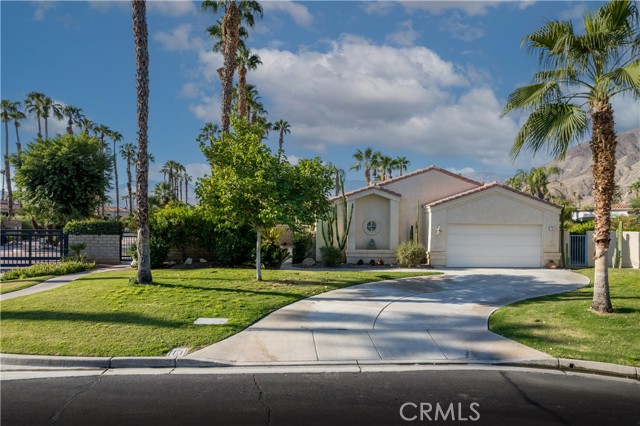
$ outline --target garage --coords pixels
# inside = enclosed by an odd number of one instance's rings
[[[483,225],[449,224],[447,238],[447,255],[446,266],[454,267],[541,267],[542,240],[542,230],[540,225]]]

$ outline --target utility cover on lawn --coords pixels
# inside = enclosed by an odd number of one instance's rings
[[[222,325],[227,323],[228,319],[226,318],[198,318],[195,322],[194,320],[194,325]]]

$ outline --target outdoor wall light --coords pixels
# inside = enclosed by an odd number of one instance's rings
[[[437,235],[441,234],[442,230],[440,226],[438,225],[436,229],[436,233]]]
[[[549,231],[554,231],[556,230],[555,226],[549,226]]]

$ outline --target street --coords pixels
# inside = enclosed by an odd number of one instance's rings
[[[300,373],[295,371],[271,373],[269,369],[219,369],[215,372],[195,369],[173,370],[170,375],[151,370],[133,374],[125,369],[104,371],[81,377],[41,378],[2,381],[1,403],[2,425],[310,425],[392,425],[415,424],[534,425],[640,425],[640,381],[546,370],[482,367],[451,367],[444,369],[433,367],[381,367],[369,366],[360,371],[308,372]]]

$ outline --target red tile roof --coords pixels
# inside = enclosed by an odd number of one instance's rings
[[[457,178],[466,182],[480,186],[483,184],[476,181],[455,173],[446,170],[432,165],[426,168],[422,169],[400,176],[381,182],[376,183],[381,186],[387,185],[401,180],[432,171],[437,171],[444,174]]]
[[[401,198],[401,194],[394,191],[389,190],[385,188],[380,187],[378,183],[355,190],[344,194],[346,197],[370,190],[378,190]],[[342,196],[335,196],[328,200],[333,201],[339,200]]]
[[[504,189],[529,198],[534,200],[557,208],[562,208],[555,204],[545,200],[538,198],[534,196],[512,188],[505,185],[500,184],[496,182],[492,182],[479,187],[444,198],[430,203],[425,205],[425,207],[431,207],[443,204],[463,197],[484,191],[495,187],[499,187]]]

